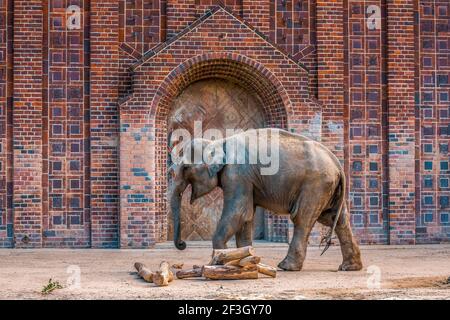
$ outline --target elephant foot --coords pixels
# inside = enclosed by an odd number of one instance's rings
[[[353,262],[355,261],[350,261],[348,262],[344,261],[339,267],[338,271],[357,271],[361,270],[363,266],[362,265],[361,261]]]
[[[286,257],[285,259],[278,264],[278,267],[283,270],[288,271],[300,271],[302,268],[302,263],[297,260],[294,259],[289,257]]]

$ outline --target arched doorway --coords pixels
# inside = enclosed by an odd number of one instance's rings
[[[187,96],[190,90],[185,91],[190,87],[194,90],[195,86],[201,86],[201,81],[224,81],[228,84],[215,87],[226,86],[232,93],[227,95],[234,97],[238,95],[232,92],[242,92],[244,97],[250,97],[254,100],[253,105],[258,106],[246,110],[259,110],[263,125],[254,125],[250,127],[273,127],[286,129],[288,121],[287,116],[291,109],[291,103],[283,86],[273,74],[259,62],[240,55],[227,53],[210,53],[187,60],[171,71],[155,93],[152,103],[151,114],[156,124],[154,137],[155,145],[155,163],[154,214],[154,220],[157,224],[157,240],[162,241],[172,239],[172,224],[170,210],[168,206],[167,191],[168,184],[167,169],[170,162],[168,141],[169,135],[170,118],[177,108],[176,104],[178,99],[182,100],[183,92]],[[259,220],[256,224],[261,226],[265,224],[272,226],[266,233],[271,237],[279,223],[272,223],[272,219],[279,219],[263,214],[258,214]],[[209,238],[216,225],[214,216],[207,222],[208,226],[205,238]],[[202,238],[196,231],[189,240]],[[197,108],[193,115],[197,112],[204,113],[203,108]],[[200,210],[192,213],[192,216],[201,214]],[[210,110],[215,110],[219,108],[213,104]],[[220,120],[230,124],[230,120]],[[219,207],[216,206],[216,212],[220,212]],[[186,235],[182,228],[182,234]]]
[[[240,129],[245,130],[265,127],[264,115],[261,101],[258,97],[235,82],[228,80],[216,78],[211,78],[198,81],[190,85],[174,100],[168,121],[168,130],[169,136],[172,131],[180,128],[187,129],[193,136],[194,130],[194,122],[201,121],[203,131],[209,129],[219,129],[225,137],[226,129]],[[182,238],[188,240],[211,240],[214,232],[221,215],[223,204],[223,198],[222,191],[218,188],[209,194],[197,200],[191,205],[189,201],[191,189],[189,188],[184,192],[181,212]],[[264,223],[262,210],[258,210],[256,216],[254,227],[254,233],[256,240],[264,237]],[[170,238],[172,234],[171,227],[169,233]]]

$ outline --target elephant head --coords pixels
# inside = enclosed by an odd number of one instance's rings
[[[186,249],[186,243],[181,238],[181,221],[180,217],[181,211],[181,203],[183,193],[190,184],[192,187],[192,192],[190,200],[191,204],[197,199],[210,192],[219,185],[219,174],[224,166],[224,154],[216,152],[217,148],[211,148],[217,143],[212,141],[203,139],[195,139],[190,144],[190,148],[183,148],[184,153],[188,150],[184,155],[182,160],[178,163],[171,166],[169,170],[169,188],[168,197],[172,214],[174,226],[174,243],[177,249],[182,250]],[[197,152],[203,149],[200,163],[194,163],[194,152]],[[206,161],[205,156],[209,156],[209,161]],[[212,156],[216,160],[210,160]],[[221,160],[217,160],[219,156]],[[223,152],[223,147],[220,151]]]

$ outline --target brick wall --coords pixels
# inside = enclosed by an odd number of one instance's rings
[[[13,1],[3,1],[0,9],[1,23],[0,28],[3,36],[0,42],[0,50],[1,54],[0,65],[0,83],[0,174],[0,247],[13,247],[13,210],[12,206],[13,184],[13,166],[12,123],[13,110],[12,108],[13,102],[12,98],[13,80],[12,33],[13,29]]]
[[[89,247],[91,234],[90,225],[90,154],[89,146],[90,130],[89,116],[90,112],[90,54],[89,50],[90,36],[90,0],[79,1],[80,13],[80,24],[85,27],[77,29],[68,29],[66,11],[71,1],[44,1],[43,48],[43,70],[42,85],[43,89],[42,138],[43,160],[42,190],[43,208],[43,245],[47,247]]]
[[[322,140],[343,162],[348,178],[348,199],[353,229],[361,243],[428,243],[447,242],[450,237],[449,140],[449,22],[450,6],[446,0],[428,1],[292,0],[181,0],[67,0],[23,1],[3,0],[0,6],[0,247],[148,247],[167,238],[168,225],[166,201],[167,117],[173,98],[192,82],[207,77],[227,77],[261,97],[267,125],[286,128]],[[289,236],[287,218],[266,214],[266,239],[284,242]],[[73,12],[67,10],[70,5],[80,6],[80,28],[68,28]],[[373,16],[379,8],[379,25],[373,27]],[[314,231],[313,238],[320,238],[320,229]]]
[[[120,107],[121,115],[121,158],[126,159],[121,164],[121,241],[122,246],[144,247],[161,238],[165,238],[165,227],[167,223],[165,198],[166,186],[167,140],[167,118],[173,98],[179,94],[185,87],[206,75],[213,74],[217,77],[233,78],[246,88],[256,92],[264,100],[265,113],[270,126],[290,128],[295,131],[314,136],[317,132],[311,128],[321,107],[309,99],[308,90],[308,74],[304,68],[296,63],[257,34],[236,17],[222,9],[216,10],[198,20],[195,30],[188,32],[149,56],[144,56],[143,60],[134,66],[133,93]],[[214,53],[205,54],[210,47],[216,48]],[[280,232],[286,230],[286,219],[284,225],[280,225]],[[144,154],[155,154],[149,160]],[[148,240],[148,234],[155,236]]]
[[[392,1],[387,4],[387,51],[388,85],[388,129],[389,149],[388,153],[389,169],[389,203],[390,243],[405,244],[415,244],[415,200],[414,196],[415,188],[414,171],[415,151],[415,101],[414,97],[415,87],[415,56],[414,33],[414,1]]]
[[[91,167],[91,246],[96,247],[117,247],[119,239],[118,228],[119,221],[118,216],[119,193],[118,184],[118,164],[119,160],[118,153],[118,132],[119,128],[118,123],[119,60],[119,8],[118,1],[102,1],[96,0],[91,2],[91,39],[90,43],[91,61],[90,135]]]
[[[246,0],[242,0],[242,18],[260,31],[266,35],[270,35],[271,27],[274,23],[274,7],[275,9],[274,1],[262,1]]]
[[[387,208],[387,160],[385,155],[387,151],[386,134],[387,123],[386,114],[387,109],[386,92],[386,39],[384,31],[386,24],[385,16],[386,10],[384,1],[371,1],[369,5],[364,1],[347,1],[344,15],[345,53],[345,68],[344,91],[346,104],[344,137],[346,158],[345,167],[347,171],[348,182],[350,191],[349,200],[353,228],[355,233],[362,243],[387,243],[388,239]]]
[[[317,1],[317,43],[318,77],[318,100],[324,105],[323,112],[323,121],[322,142],[330,148],[339,158],[343,160],[343,124],[344,102],[344,45],[343,12],[343,0],[334,0],[332,1]]]
[[[13,122],[14,166],[13,179],[14,235],[16,247],[40,247],[42,243],[42,191],[43,187],[42,180],[42,110],[43,106],[42,95],[42,66],[43,10],[42,1],[36,0],[34,1],[14,1],[14,66],[13,75],[14,89]]]
[[[416,243],[441,242],[448,238],[449,230],[450,192],[448,182],[450,177],[448,168],[449,156],[449,126],[450,84],[449,79],[450,75],[449,46],[450,34],[449,29],[450,5],[448,1],[425,1],[420,1],[420,6],[416,7],[417,14],[415,38],[416,94],[416,165],[415,169],[416,175]]]

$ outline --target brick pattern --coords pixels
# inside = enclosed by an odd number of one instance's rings
[[[143,62],[134,66],[133,95],[120,106],[121,116],[121,159],[125,159],[121,164],[121,246],[144,247],[166,236],[167,218],[167,210],[165,198],[166,187],[167,139],[167,119],[173,99],[190,84],[200,79],[212,76],[220,78],[233,79],[246,88],[258,94],[262,99],[266,121],[270,126],[281,127],[288,127],[295,131],[317,136],[317,118],[320,114],[320,107],[308,98],[308,75],[306,71],[255,33],[238,18],[222,9],[218,9],[200,20],[194,31],[188,32],[164,47],[144,57]],[[205,54],[205,48],[215,48],[215,53]],[[150,160],[144,157],[144,154],[154,154],[155,158]],[[259,63],[269,60],[273,62],[269,66]]]
[[[43,121],[43,224],[44,247],[90,247],[90,210],[89,149],[84,146],[89,146],[89,52],[85,50],[89,45],[89,1],[49,0],[44,11],[44,32],[43,59],[44,63],[43,76],[43,96],[44,104],[42,121]],[[83,28],[73,29],[68,27],[66,10],[71,5],[77,5],[80,9],[80,23]]]
[[[349,203],[354,231],[361,242],[402,244],[447,242],[449,238],[450,195],[448,162],[449,100],[449,5],[447,0],[300,0],[104,0],[2,0],[0,4],[0,247],[147,247],[168,237],[167,208],[165,198],[166,184],[168,117],[174,98],[193,82],[210,77],[216,77],[239,82],[243,89],[254,93],[262,99],[265,125],[285,128],[322,140],[341,159],[348,175]],[[286,241],[290,235],[287,218],[267,214],[264,220],[267,240]],[[81,6],[81,30],[67,30],[65,10],[70,5]],[[369,5],[381,8],[381,29],[368,30]],[[313,240],[321,237],[321,229],[313,232]]]
[[[362,243],[387,243],[387,230],[386,209],[387,199],[386,180],[387,174],[385,156],[387,148],[385,143],[386,137],[386,122],[384,118],[386,106],[385,94],[386,90],[385,82],[384,43],[383,27],[385,23],[384,16],[380,15],[379,27],[373,25],[373,20],[368,20],[378,9],[380,14],[385,14],[384,1],[348,1],[345,12],[346,56],[345,80],[346,108],[346,122],[345,142],[347,158],[346,165],[350,190],[349,199],[352,226],[356,234]],[[372,23],[369,28],[368,21]]]
[[[14,191],[14,234],[16,247],[40,247],[42,243],[42,111],[43,104],[42,99],[42,49],[43,27],[43,3],[39,0],[14,1],[14,40],[13,44],[14,54],[14,102],[13,111],[14,171],[13,175]]]
[[[391,244],[415,244],[415,172],[414,168],[415,158],[415,104],[413,92],[415,92],[415,40],[414,27],[415,1],[411,0],[405,1],[388,1],[387,6],[387,47],[388,55],[387,59],[388,75],[388,90],[387,94],[389,102],[388,111],[388,135],[389,143],[388,147],[389,175],[389,220],[390,230],[389,239]]]
[[[276,0],[274,8],[275,29],[274,36],[275,36],[274,41],[278,44],[289,54],[294,55],[311,44],[310,39],[310,15],[309,1],[280,0]]]
[[[13,219],[12,196],[12,173],[13,169],[12,156],[12,75],[12,23],[13,1],[2,1],[0,4],[0,97],[0,247],[13,247]]]
[[[119,61],[119,6],[118,1],[108,0],[92,0],[91,5],[91,29],[90,52],[91,69],[90,130],[91,142],[90,146],[91,156],[91,247],[117,247],[119,239],[119,224],[118,217],[119,193],[118,188],[119,168],[118,139],[119,121],[118,117]]]
[[[242,4],[243,0],[170,0],[166,0],[167,24],[167,37],[171,38],[185,28],[199,17],[205,13],[205,11],[211,9],[219,4],[224,5],[238,15],[242,14]]]
[[[317,18],[316,22],[317,32],[318,78],[318,99],[323,105],[323,121],[322,142],[327,145],[342,161],[344,157],[343,148],[343,135],[344,125],[343,121],[344,105],[344,92],[343,88],[344,80],[344,40],[343,17],[343,0],[323,1],[317,0]]]
[[[317,97],[318,84],[317,80],[318,72],[317,66],[316,37],[316,0],[289,1],[283,0],[270,0],[270,28],[268,34],[273,41],[289,54],[306,65],[309,69],[310,73],[310,93]],[[260,3],[260,1],[253,1],[253,3]]]
[[[450,13],[450,5],[448,1],[430,0],[420,0],[418,28],[416,32],[416,58],[417,74],[416,88],[417,92],[416,119],[416,167],[416,243],[442,242],[449,238],[450,230],[449,217],[450,213],[449,164],[450,104],[450,62],[449,58],[450,42],[450,29],[449,25]]]
[[[266,35],[270,35],[272,26],[271,21],[273,16],[273,12],[274,1],[262,1],[246,0],[242,0],[242,18],[256,28],[261,32]]]
[[[149,0],[120,0],[120,24],[123,41],[142,54],[161,41],[160,36],[160,25],[161,1]]]

